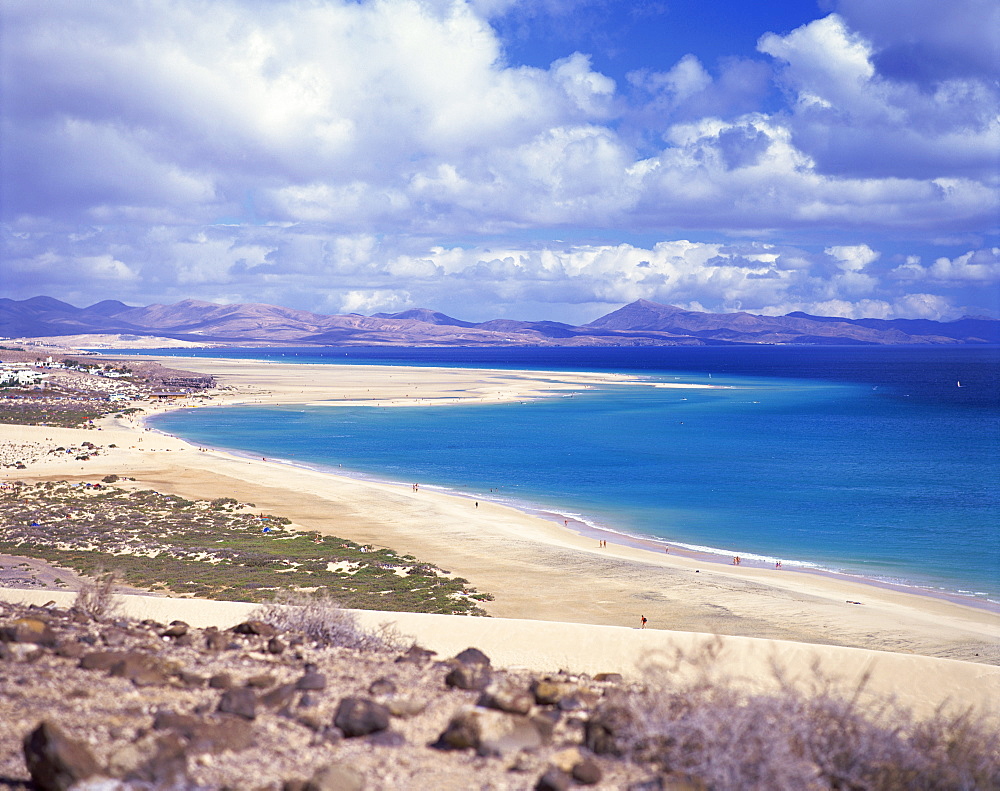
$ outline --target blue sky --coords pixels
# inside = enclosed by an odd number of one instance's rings
[[[267,302],[324,313],[393,311],[426,306],[469,320],[503,317],[585,322],[639,297],[699,310],[950,319],[966,314],[1000,315],[1000,167],[1000,72],[996,36],[1000,7],[987,0],[828,0],[766,4],[723,0],[361,0],[91,0],[8,0],[0,9],[6,37],[0,55],[1,292],[14,299],[46,293],[81,306],[112,297],[137,305],[196,298],[219,302]]]

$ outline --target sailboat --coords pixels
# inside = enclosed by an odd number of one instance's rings
[[[956,382],[957,386],[958,387],[962,387],[961,382],[959,381]]]

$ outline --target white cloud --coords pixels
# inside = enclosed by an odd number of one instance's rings
[[[567,315],[641,297],[714,309],[842,306],[844,311],[951,311],[956,289],[997,280],[996,254],[970,243],[927,265],[926,240],[986,235],[1000,209],[995,170],[1000,131],[996,87],[975,57],[910,76],[902,66],[912,36],[958,58],[959,29],[939,12],[940,32],[907,15],[894,33],[891,19],[852,0],[839,0],[840,11],[785,34],[764,34],[757,60],[728,60],[709,70],[693,52],[665,71],[641,70],[629,75],[623,91],[582,52],[568,53],[545,68],[513,65],[490,21],[513,10],[530,17],[531,6],[507,0],[280,0],[258,3],[219,0],[208,15],[196,0],[151,4],[135,0],[35,3],[13,0],[3,6],[2,111],[6,275],[17,288],[72,282],[73,293],[92,293],[76,281],[111,284],[148,301],[216,294],[326,309],[390,309],[418,305],[476,313],[481,318],[555,305]],[[913,240],[918,260],[880,257],[878,238],[887,234]],[[558,237],[562,228],[609,242],[565,247],[522,240]],[[772,67],[790,98],[783,108],[762,104]],[[615,243],[631,237],[675,239],[699,231],[716,244],[667,241],[636,246]],[[964,29],[975,27],[980,0],[955,0]],[[551,13],[568,14],[573,3],[549,0]],[[979,52],[985,35],[977,27],[969,42]],[[805,236],[812,244],[799,247],[781,241]],[[502,250],[482,240],[508,239]],[[769,242],[729,244],[742,237]],[[937,302],[922,292],[943,291]]]

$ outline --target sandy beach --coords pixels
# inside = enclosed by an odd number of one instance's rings
[[[628,640],[645,638],[638,628],[640,615],[648,618],[648,631],[702,633],[889,652],[1000,666],[1000,614],[981,608],[823,574],[728,565],[619,544],[609,534],[607,547],[558,523],[495,504],[420,489],[319,472],[283,463],[201,449],[128,420],[106,419],[99,430],[4,426],[5,445],[26,450],[91,441],[105,448],[91,461],[42,455],[25,470],[0,469],[0,480],[98,480],[109,472],[137,478],[124,485],[199,498],[230,496],[291,519],[295,526],[408,553],[468,579],[478,589],[495,595],[484,607],[496,618],[530,620],[534,632],[545,632],[544,622],[627,628]],[[616,375],[493,371],[379,366],[288,365],[247,361],[169,358],[170,364],[215,376],[223,389],[211,403],[436,404],[522,400],[634,380]],[[573,631],[566,657],[583,659],[604,639],[599,632]],[[904,685],[921,674],[909,672],[897,680]],[[969,689],[968,699],[982,701],[983,695]],[[149,412],[179,406],[150,406]]]

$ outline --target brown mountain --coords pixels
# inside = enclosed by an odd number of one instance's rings
[[[263,304],[222,305],[189,299],[171,305],[129,306],[110,299],[82,309],[46,296],[20,301],[0,298],[0,336],[20,338],[117,333],[236,345],[383,345],[474,346],[478,345],[539,346],[762,344],[909,344],[1000,343],[1000,320],[968,317],[955,321],[851,319],[794,313],[784,316],[763,316],[743,312],[719,314],[690,311],[641,299],[580,327],[551,321],[522,321],[499,319],[478,323],[466,322],[428,309],[416,309],[395,313],[327,315]]]

